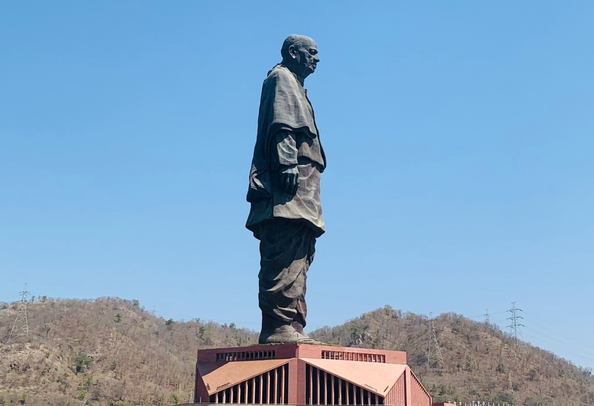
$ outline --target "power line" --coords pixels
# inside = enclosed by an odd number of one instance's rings
[[[551,328],[549,322],[546,321],[538,317],[531,313],[524,312],[528,317],[529,322],[530,320],[530,325],[536,325],[549,334],[553,334],[555,337],[558,336],[570,342],[572,346],[580,345],[584,348],[588,348],[588,350],[591,350],[591,344],[584,341],[578,341],[581,339],[573,334],[569,334],[562,328]],[[538,320],[538,322],[531,319],[534,318]]]
[[[544,350],[549,352],[556,357],[561,358],[565,360],[565,357],[559,354],[561,352],[565,353],[569,353],[575,356],[578,356],[582,358],[587,359],[592,362],[594,362],[594,358],[591,354],[586,352],[582,352],[582,350],[578,349],[574,352],[575,348],[565,344],[560,351],[553,352],[548,350]],[[555,342],[527,333],[525,335],[530,338],[535,339],[546,344],[559,347],[559,341]],[[551,339],[556,340],[552,336]],[[537,347],[541,349],[543,348]]]
[[[480,315],[467,316],[463,316],[466,317],[468,319],[480,319],[485,317],[485,314],[478,314]],[[494,315],[503,314],[509,312],[507,311],[501,311],[497,312],[493,312],[489,313],[491,316]]]
[[[0,298],[0,302],[10,303],[15,302],[20,298],[20,294],[14,294],[16,295],[7,296]]]
[[[21,296],[21,300],[18,305],[17,310],[17,314],[10,334],[8,342],[10,343],[14,338],[20,336],[24,336],[28,337],[29,333],[27,314],[27,299],[30,292],[27,289],[27,284],[25,283],[24,290],[20,292]]]
[[[539,335],[541,337],[533,337],[542,340],[542,337],[549,340],[554,340],[555,342],[573,350],[576,350],[580,352],[580,354],[586,354],[590,356],[590,357],[594,357],[594,352],[589,348],[577,345],[574,343],[569,342],[554,336],[552,336],[536,328],[532,327],[525,327],[530,331],[534,332],[534,333]]]

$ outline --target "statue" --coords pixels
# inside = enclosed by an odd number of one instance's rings
[[[262,327],[259,339],[259,344],[280,343],[320,343],[306,336],[303,330],[306,324],[307,309],[305,299],[307,271],[314,258],[316,238],[325,232],[320,201],[320,175],[326,167],[326,158],[320,142],[313,110],[303,86],[305,78],[315,71],[319,58],[316,44],[310,37],[291,34],[284,42],[281,49],[282,61],[270,70],[263,84],[259,112],[257,136],[249,179],[247,199],[251,206],[246,226],[260,242],[259,305],[262,312]]]

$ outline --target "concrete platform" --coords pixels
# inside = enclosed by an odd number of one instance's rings
[[[405,352],[305,344],[284,344],[199,350],[196,371],[195,402],[213,404],[245,404],[344,405],[373,405],[432,406],[431,397],[407,365]]]

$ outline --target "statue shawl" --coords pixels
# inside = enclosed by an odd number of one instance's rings
[[[316,126],[313,109],[307,97],[305,90],[291,71],[279,63],[269,73],[263,84],[259,111],[257,137],[249,179],[249,187],[246,200],[253,203],[265,199],[270,199],[272,195],[269,170],[270,162],[270,142],[276,132],[280,130],[287,130],[302,133],[312,138],[318,137],[318,130]]]

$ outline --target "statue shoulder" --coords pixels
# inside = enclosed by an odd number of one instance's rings
[[[279,64],[275,66],[269,71],[267,76],[264,82],[266,84],[271,84],[292,85],[296,80],[293,73],[289,69],[284,66]]]

